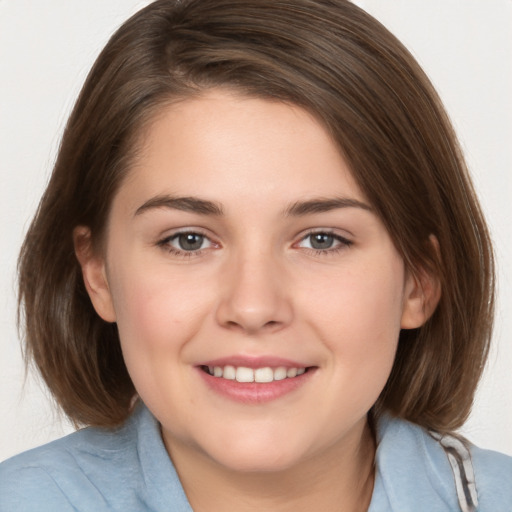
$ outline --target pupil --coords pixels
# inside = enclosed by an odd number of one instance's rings
[[[179,235],[179,244],[181,249],[188,251],[199,250],[203,243],[204,238],[202,235],[191,233],[187,233]]]
[[[311,240],[311,246],[315,249],[327,249],[332,247],[334,239],[335,238],[331,235],[323,233],[320,233],[312,235]]]

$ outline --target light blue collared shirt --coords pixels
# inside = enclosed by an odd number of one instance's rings
[[[173,465],[164,447],[158,423],[146,407],[141,403],[124,425],[116,430],[87,428],[56,441],[16,456],[0,464],[0,512],[97,512],[108,511],[131,512],[192,512],[191,508]],[[369,512],[435,512],[460,510],[453,470],[445,450],[440,443],[420,427],[385,415],[377,425],[376,479]],[[483,512],[512,512],[512,457],[471,447],[471,457],[474,470],[479,505],[477,510]]]

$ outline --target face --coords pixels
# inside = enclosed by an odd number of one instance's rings
[[[362,435],[368,410],[376,401],[391,371],[400,329],[421,322],[415,280],[408,275],[388,233],[355,182],[348,167],[322,125],[302,109],[277,102],[247,98],[229,92],[215,91],[168,107],[147,129],[142,152],[114,199],[108,224],[105,254],[82,263],[87,286],[99,315],[117,323],[126,364],[138,393],[162,425],[163,437],[170,451],[180,446],[221,466],[239,471],[284,469],[326,453],[337,453]]]

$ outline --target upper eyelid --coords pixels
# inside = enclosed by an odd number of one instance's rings
[[[307,230],[303,231],[296,236],[296,239],[301,240],[309,236],[317,234],[326,234],[331,235],[337,238],[353,242],[354,235],[346,230],[342,230],[338,228],[312,228]]]
[[[209,239],[209,240],[214,241],[214,237],[210,234],[205,229],[197,227],[188,227],[184,228],[179,228],[168,230],[163,234],[157,237],[161,241],[173,239],[177,236],[185,234],[197,234]]]
[[[348,238],[341,235],[338,235],[334,233],[322,232],[316,232],[314,233],[310,233],[303,237],[299,239],[299,243],[305,240],[309,237],[313,235],[320,234],[325,234],[331,236],[336,240],[342,243],[348,244],[352,244],[354,242]]]

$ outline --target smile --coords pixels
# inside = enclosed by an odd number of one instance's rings
[[[235,380],[241,383],[268,383],[281,380],[294,378],[305,373],[307,369],[304,367],[294,368],[279,367],[273,368],[272,367],[250,368],[241,366],[237,367],[229,365],[223,366],[203,366],[202,369],[210,375],[219,378],[230,380]]]
[[[253,356],[237,354],[203,362],[196,366],[199,375],[210,390],[216,394],[233,401],[245,404],[264,404],[289,395],[293,397],[300,389],[307,388],[307,383],[311,382],[318,370],[318,366],[310,366],[301,361],[278,357],[273,355]]]

